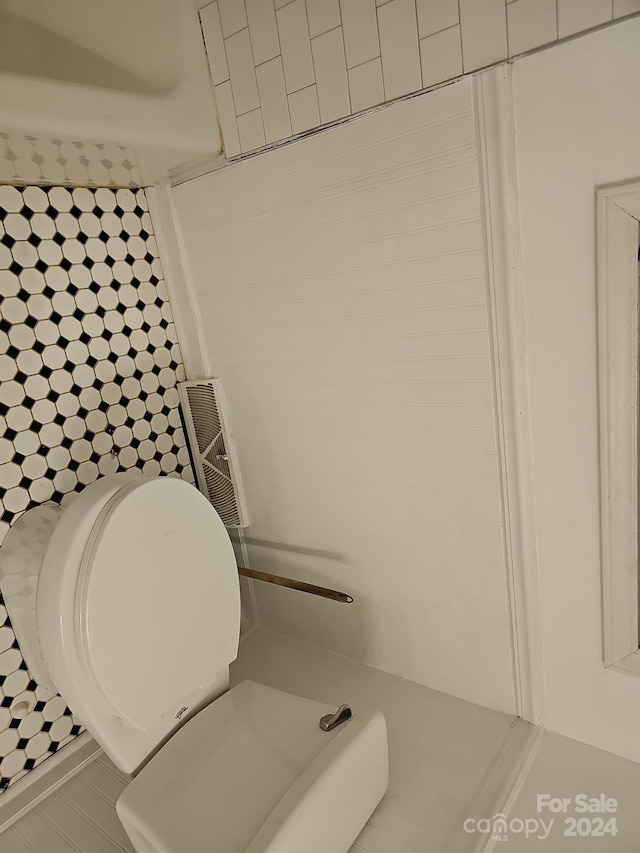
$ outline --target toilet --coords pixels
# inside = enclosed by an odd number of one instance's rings
[[[229,690],[229,665],[237,656],[240,624],[240,597],[236,562],[227,531],[210,503],[193,485],[174,477],[145,478],[127,473],[108,476],[88,486],[64,508],[48,504],[25,512],[11,528],[0,550],[0,586],[26,663],[43,690],[60,694],[118,768],[132,777],[115,808],[137,852],[145,853],[346,853],[386,790],[388,782],[387,732],[383,713],[355,709],[351,717],[327,731],[319,727],[320,718],[335,714],[336,708],[247,680]]]

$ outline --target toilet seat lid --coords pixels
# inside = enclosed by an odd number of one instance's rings
[[[163,477],[135,482],[118,491],[106,504],[92,529],[79,569],[75,606],[78,655],[94,685],[117,716],[139,730],[150,731],[165,713],[175,715],[193,692],[214,682],[215,676],[236,658],[240,615],[238,575],[234,553],[226,529],[206,498],[194,486],[176,478]]]

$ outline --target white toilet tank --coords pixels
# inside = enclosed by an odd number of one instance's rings
[[[115,808],[138,853],[346,853],[389,786],[386,721],[381,711],[356,711],[348,721],[327,733],[318,726],[319,719],[336,708],[250,681],[244,681],[205,709],[177,733],[124,790]]]
[[[236,561],[227,532],[211,504],[194,486],[174,477],[143,478],[127,475],[107,477],[87,487],[59,516],[45,550],[37,580],[36,621],[42,655],[54,684],[74,712],[121,770],[133,774],[182,723],[228,688],[228,666],[237,656],[240,620],[240,600]]]

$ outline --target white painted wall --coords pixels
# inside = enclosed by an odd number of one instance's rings
[[[250,552],[252,566],[351,591],[357,602],[349,607],[258,583],[262,622],[383,669],[487,706],[513,712],[513,688],[500,519],[478,178],[470,84],[465,81],[363,117],[355,121],[177,187],[174,193],[214,371],[225,380],[252,517]]]
[[[599,534],[595,245],[595,186],[636,177],[640,174],[640,112],[637,107],[637,86],[640,75],[640,21],[633,20],[517,61],[514,68],[517,149],[521,214],[526,342],[528,363],[535,506],[547,717],[551,730],[640,761],[640,679],[603,669]]]

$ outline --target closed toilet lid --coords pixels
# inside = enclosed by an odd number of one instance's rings
[[[175,478],[163,477],[136,482],[120,490],[105,506],[95,524],[82,559],[76,591],[76,636],[79,654],[89,676],[119,718],[144,731],[153,727],[164,713],[177,714],[185,697],[207,684],[236,657],[239,626],[239,586],[233,548],[221,520],[205,497],[190,484]]]

